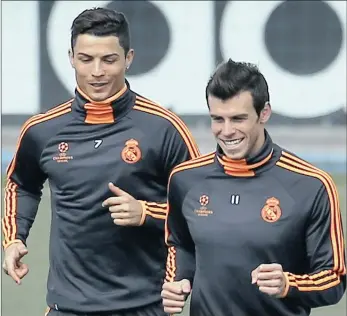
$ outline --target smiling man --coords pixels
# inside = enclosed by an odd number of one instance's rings
[[[169,174],[176,165],[198,156],[199,152],[185,124],[175,115],[163,107],[133,92],[125,78],[126,71],[130,66],[135,54],[130,45],[129,26],[123,14],[103,8],[95,8],[81,13],[73,22],[71,32],[71,49],[69,53],[71,64],[75,71],[77,85],[74,99],[35,116],[25,123],[21,132],[16,153],[7,171],[7,184],[5,192],[5,215],[3,219],[4,245],[5,253],[3,269],[18,285],[28,272],[28,267],[21,259],[28,253],[27,238],[37,212],[44,181],[49,180],[52,203],[52,218],[50,236],[48,291],[47,300],[49,316],[59,315],[136,316],[165,316],[161,302],[160,292],[165,270],[166,250],[164,239],[164,223],[166,216],[166,194]]]
[[[167,265],[167,277],[162,290],[163,305],[167,313],[178,313],[182,311],[187,296],[192,292],[190,316],[308,316],[311,308],[335,304],[341,299],[346,288],[345,252],[340,209],[336,186],[328,174],[272,142],[271,138],[265,127],[271,115],[270,101],[267,82],[255,65],[229,60],[218,68],[209,81],[206,90],[206,98],[211,118],[211,127],[217,143],[217,151],[184,163],[176,167],[171,174],[168,189],[168,208],[166,239],[169,250]]]

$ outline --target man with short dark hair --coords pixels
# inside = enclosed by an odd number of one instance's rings
[[[48,316],[80,315],[117,316],[124,315],[165,316],[161,302],[160,292],[165,270],[166,250],[164,239],[164,222],[166,215],[166,197],[168,177],[174,166],[199,155],[199,151],[186,126],[176,115],[159,105],[133,92],[125,78],[126,69],[130,67],[134,54],[130,44],[129,27],[124,14],[102,8],[96,8],[82,12],[72,23],[70,61],[75,71],[77,86],[73,99],[29,119],[23,126],[14,158],[8,168],[5,195],[5,213],[3,224],[5,257],[3,269],[19,284],[28,271],[28,266],[21,260],[27,253],[26,240],[36,215],[44,182],[49,181],[52,203],[52,213],[47,303],[49,307]]]
[[[171,173],[168,188],[168,207],[166,239],[169,250],[166,281],[163,286],[162,294],[164,309],[167,313],[178,313],[182,311],[187,296],[192,290],[190,316],[295,316],[308,316],[311,308],[335,304],[342,298],[346,288],[345,252],[339,201],[335,184],[327,173],[277,145],[273,143],[265,127],[271,115],[270,101],[267,82],[255,65],[228,60],[217,69],[207,84],[206,97],[211,119],[211,127],[217,143],[217,151],[178,165]]]

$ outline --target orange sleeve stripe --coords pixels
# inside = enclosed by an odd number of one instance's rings
[[[16,223],[17,207],[17,188],[18,188],[17,184],[13,183],[12,184],[10,191],[11,197],[10,195],[11,203],[11,209],[8,210],[10,226],[10,230],[11,232],[9,241],[15,240],[16,239],[17,227]]]
[[[61,106],[58,106],[56,110],[52,110],[48,112],[45,114],[39,114],[35,116],[34,116],[26,122],[23,126],[21,130],[14,157],[12,161],[7,170],[7,177],[9,178],[12,174],[14,170],[16,162],[16,156],[22,140],[25,134],[28,130],[31,127],[40,123],[47,121],[65,114],[71,111],[71,103],[68,103]]]
[[[289,280],[298,284],[305,285],[305,284],[310,285],[314,284],[315,285],[316,285],[331,281],[332,280],[334,280],[339,277],[336,273],[331,270],[324,270],[317,274],[311,275],[297,275],[290,273],[288,275]]]
[[[160,116],[168,120],[173,124],[184,140],[187,146],[191,156],[191,158],[195,158],[200,156],[200,152],[196,143],[191,133],[183,121],[176,115],[163,107],[152,102],[150,102],[138,96],[136,102],[135,100],[135,105],[134,109],[139,109],[146,112]]]
[[[148,210],[146,210],[146,215],[148,215],[152,217],[157,219],[164,220],[166,219],[166,215],[162,215],[155,213],[152,212]]]
[[[167,266],[166,273],[166,281],[169,282],[173,282],[175,277],[176,267],[176,252],[175,248],[171,246],[171,247],[168,248]]]
[[[173,271],[169,270],[171,269],[170,266],[167,265],[166,268],[166,281],[170,282],[170,280],[174,280],[175,275],[174,275]]]
[[[324,270],[320,272],[315,274],[310,275],[308,274],[300,275],[296,275],[292,273],[289,273],[289,277],[297,279],[308,279],[312,280],[324,278],[324,277],[333,273],[333,271],[331,270]]]
[[[152,211],[166,214],[167,212],[167,203],[160,203],[151,202],[147,202],[146,205],[148,209]]]
[[[338,285],[341,282],[339,278],[338,280],[335,281],[325,285],[319,286],[306,287],[300,286],[296,286],[290,283],[289,285],[295,287],[300,291],[304,292],[315,291],[323,291]]]
[[[155,206],[160,208],[165,209],[167,208],[167,203],[161,203],[151,202],[147,202],[147,204],[151,206]]]
[[[5,246],[8,242],[8,225],[7,218],[5,215],[2,219],[2,229],[4,237],[3,242],[3,246]]]
[[[164,209],[156,207],[152,207],[148,205],[147,206],[147,210],[154,213],[158,213],[158,215],[165,215],[167,214],[167,210],[166,208]]]
[[[289,273],[287,273],[288,278],[289,282],[289,286],[295,287],[296,288],[300,291],[320,291],[328,289],[337,285],[341,282],[340,277],[340,276],[335,273],[332,273],[332,271],[330,271],[331,275],[328,276],[317,280],[298,280],[293,274]]]
[[[4,212],[4,216],[2,220],[2,224],[4,237],[4,244],[8,242],[9,240],[10,234],[9,232],[10,228],[10,224],[8,214],[8,204],[9,206],[11,202],[10,195],[10,190],[11,184],[10,186],[9,181],[7,181],[4,192],[5,193],[4,198],[4,208],[5,208]]]
[[[10,180],[8,180],[5,189],[5,212],[4,216],[2,220],[4,239],[3,244],[4,248],[8,244],[16,239],[17,228],[15,218],[17,211],[17,184]]]
[[[310,176],[317,178],[322,181],[328,193],[330,203],[331,207],[331,225],[330,232],[332,244],[334,266],[332,270],[340,274],[344,274],[346,271],[344,259],[344,243],[342,233],[341,221],[341,217],[337,191],[336,187],[333,181],[329,175],[317,168],[303,161],[302,160],[287,153],[283,153],[283,155],[277,163],[277,165],[281,167],[292,171],[298,173]]]
[[[168,203],[167,213],[165,222],[164,231],[164,240],[166,245],[169,246],[168,244],[168,240],[170,233],[168,227],[168,217],[170,210],[170,206]]]

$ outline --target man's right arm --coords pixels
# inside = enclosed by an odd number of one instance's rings
[[[39,165],[40,153],[39,147],[33,136],[34,136],[30,129],[25,132],[24,127],[20,134],[16,151],[14,156],[10,164],[7,169],[7,178],[5,190],[5,204],[4,215],[2,220],[2,224],[4,237],[3,245],[4,249],[16,242],[22,242],[25,244],[31,227],[36,216],[39,204],[41,198],[43,185],[47,177],[41,169]]]
[[[185,194],[182,191],[182,186],[177,186],[175,175],[170,178],[168,189],[168,212],[166,220],[165,238],[168,249],[167,267],[166,276],[166,282],[171,282],[178,281],[185,279],[189,280],[192,285],[195,271],[195,247],[189,231],[187,223],[182,211],[182,203]]]

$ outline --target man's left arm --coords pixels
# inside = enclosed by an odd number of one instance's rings
[[[164,174],[168,181],[170,173],[177,165],[186,161],[200,156],[200,152],[192,135],[184,123],[180,121],[181,125],[177,128],[168,129],[164,136],[163,147],[161,148],[162,168]],[[143,209],[143,216],[141,220],[141,225],[155,227],[163,231],[165,226],[165,221],[167,213],[167,203],[163,203],[144,201],[140,201]]]
[[[335,185],[331,179],[329,182],[322,186],[318,193],[306,233],[306,247],[312,273],[303,275],[297,275],[289,272],[285,272],[287,287],[284,296],[296,298],[312,307],[317,307],[335,304],[339,302],[345,292],[346,286],[345,248],[338,192]]]
[[[332,305],[338,303],[342,297],[346,289],[346,279],[345,248],[340,208],[337,190],[335,185],[331,179],[321,187],[316,197],[313,207],[311,216],[308,221],[305,239],[307,256],[310,264],[310,269],[311,273],[300,275],[295,274],[288,271],[283,271],[281,265],[277,264],[264,264],[260,266],[252,272],[252,282],[257,284],[260,290],[265,293],[282,298],[286,297],[295,299],[312,308]],[[271,287],[266,287],[269,282],[277,286]]]

